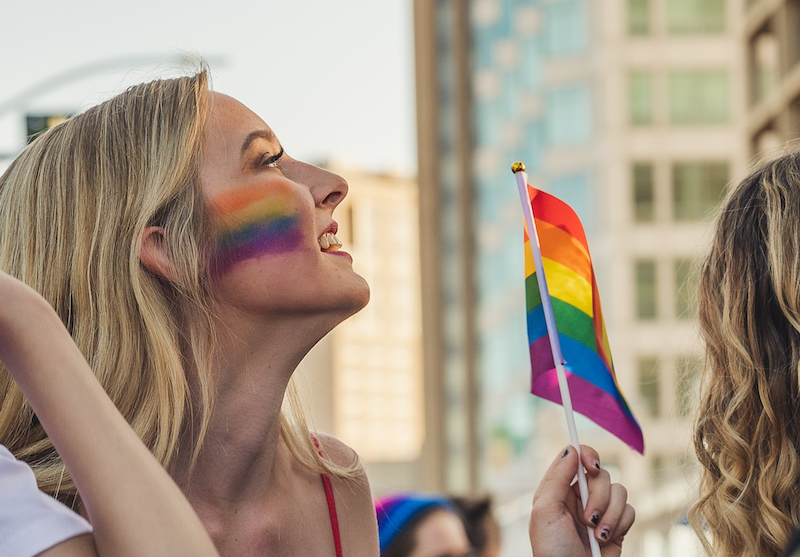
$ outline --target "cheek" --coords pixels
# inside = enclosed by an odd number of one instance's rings
[[[283,192],[268,192],[244,190],[225,195],[222,199],[216,198],[211,208],[213,225],[217,235],[214,251],[211,262],[211,272],[213,276],[219,276],[226,273],[239,263],[248,260],[266,256],[288,254],[301,249],[304,243],[304,216],[296,199]]]

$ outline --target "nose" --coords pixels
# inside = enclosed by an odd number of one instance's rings
[[[344,198],[348,192],[349,186],[344,178],[334,173],[307,163],[295,161],[291,179],[299,183],[305,184],[309,189],[317,207],[333,210]]]

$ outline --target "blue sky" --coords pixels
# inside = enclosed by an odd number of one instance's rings
[[[266,120],[292,155],[311,162],[334,158],[372,170],[414,172],[416,167],[412,13],[411,0],[274,0],[227,2],[204,0],[139,0],[127,3],[84,0],[17,0],[5,3],[0,29],[0,104],[41,81],[73,67],[129,55],[138,60],[110,71],[101,71],[63,85],[30,101],[26,110],[38,112],[73,110],[89,107],[130,84],[163,75],[171,58],[184,51],[212,59],[213,88],[238,98]],[[0,153],[18,149],[24,134],[23,112],[16,110],[0,115]]]

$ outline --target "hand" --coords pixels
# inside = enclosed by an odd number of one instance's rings
[[[618,557],[621,553],[622,540],[634,521],[635,515],[634,508],[627,504],[627,491],[621,484],[611,484],[608,472],[600,467],[598,454],[592,448],[581,445],[581,461],[586,471],[589,493],[586,509],[583,509],[577,482],[571,483],[577,474],[578,454],[574,447],[568,446],[549,467],[534,496],[529,528],[532,549],[534,557],[566,557],[591,556],[586,525],[595,528],[595,535],[600,545],[603,557]]]

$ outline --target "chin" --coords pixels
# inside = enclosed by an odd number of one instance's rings
[[[352,292],[352,299],[349,304],[350,310],[343,319],[345,319],[353,315],[363,309],[368,303],[370,299],[370,289],[364,277],[358,276],[359,280],[359,284],[354,285]]]

